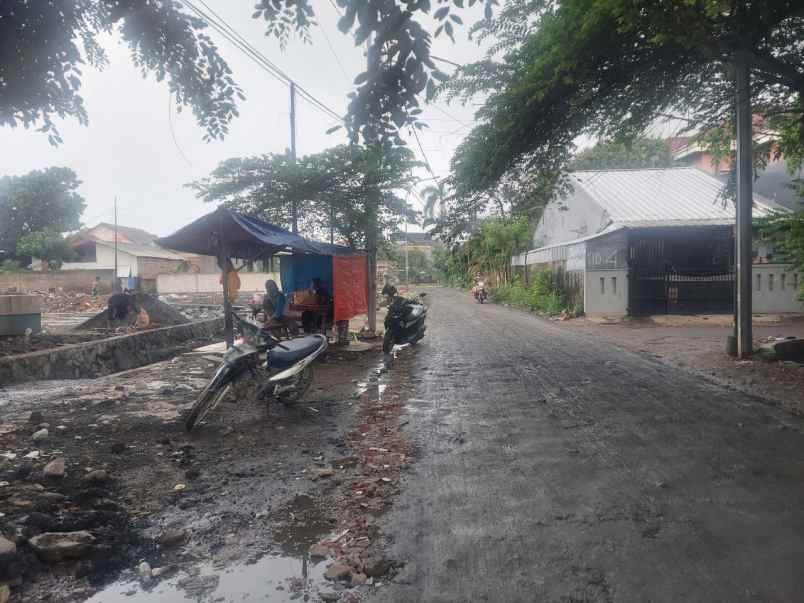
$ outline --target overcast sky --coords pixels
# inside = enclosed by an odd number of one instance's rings
[[[113,35],[102,40],[112,63],[102,73],[86,67],[82,90],[91,123],[84,128],[72,119],[57,122],[65,143],[56,148],[50,146],[45,136],[32,130],[0,128],[0,148],[4,149],[0,173],[14,175],[51,166],[71,167],[83,182],[80,191],[88,203],[82,221],[88,226],[113,219],[113,198],[118,196],[119,222],[164,236],[214,208],[198,200],[182,185],[205,176],[226,158],[284,151],[289,145],[289,92],[287,86],[273,78],[211,28],[206,31],[214,38],[248,99],[239,104],[240,116],[232,124],[227,139],[206,144],[190,110],[171,114],[178,149],[171,136],[169,116],[169,92],[166,84],[157,83],[152,76],[144,80],[129,60],[128,49]],[[263,21],[251,19],[253,1],[207,0],[208,4],[283,71],[340,115],[345,112],[347,93],[353,89],[352,81],[366,63],[362,48],[355,48],[352,38],[337,31],[335,10],[329,2],[315,2],[320,26],[312,30],[313,43],[308,45],[295,40],[283,52],[275,39],[264,35]],[[475,107],[441,103],[426,108],[424,115],[431,128],[420,136],[425,153],[438,177],[446,175],[452,153],[471,126]],[[334,121],[301,99],[297,104],[297,152],[300,157],[346,141],[343,133],[324,134]],[[454,44],[444,36],[433,42],[433,54],[461,63],[478,59],[483,52],[467,39],[465,29]],[[411,148],[421,155],[415,140]],[[441,66],[447,73],[452,69],[446,64]]]

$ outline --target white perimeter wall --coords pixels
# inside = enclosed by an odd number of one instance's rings
[[[584,277],[584,311],[586,315],[593,316],[619,317],[627,315],[628,299],[628,270],[608,270],[586,271]]]
[[[754,313],[799,313],[804,312],[804,304],[797,299],[800,285],[804,278],[804,274],[789,271],[787,265],[773,264],[755,264],[752,268],[752,309]]]
[[[157,290],[158,294],[179,293],[218,293],[222,291],[222,287],[219,281],[221,273],[171,273],[157,275]],[[264,292],[266,280],[273,279],[281,288],[280,273],[250,273],[240,272],[241,292]]]

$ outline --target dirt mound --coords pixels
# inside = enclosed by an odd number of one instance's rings
[[[175,308],[145,293],[137,293],[133,295],[136,308],[145,308],[150,320],[150,327],[160,327],[184,324],[191,322]],[[107,319],[108,307],[101,312],[78,326],[75,330],[87,330],[102,329],[133,326],[136,321],[136,313],[130,313],[123,321],[115,321],[110,325]]]

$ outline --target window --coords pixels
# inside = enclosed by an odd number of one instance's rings
[[[757,274],[756,277],[756,289],[757,291],[761,291],[761,283],[762,279],[761,274]]]
[[[794,273],[793,278],[793,289],[797,290],[799,286],[799,284],[798,273]]]
[[[786,275],[787,274],[783,273],[780,276],[780,287],[783,292],[786,288]]]
[[[612,293],[616,295],[617,293],[617,277],[611,277]]]
[[[773,291],[774,287],[774,274],[769,274],[768,279],[768,289],[769,291]]]
[[[605,279],[604,277],[600,277],[600,292],[601,294],[605,294]]]

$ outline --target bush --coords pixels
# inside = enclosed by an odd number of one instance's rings
[[[556,273],[548,270],[534,274],[532,281],[527,287],[518,277],[513,283],[504,285],[491,289],[490,294],[492,301],[509,304],[515,306],[524,307],[532,311],[547,315],[556,315],[566,311],[578,312],[576,308],[568,308],[567,296]]]

